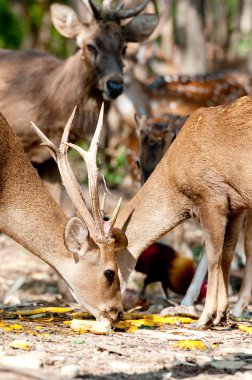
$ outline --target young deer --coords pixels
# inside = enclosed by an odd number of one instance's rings
[[[102,219],[97,191],[97,178],[96,155],[97,146],[102,123],[102,116],[100,116],[96,133],[92,141],[89,151],[85,153],[88,169],[92,207],[92,214],[88,211],[80,188],[68,163],[67,156],[67,141],[73,116],[69,120],[65,128],[61,142],[58,148],[47,139],[45,139],[47,144],[51,149],[59,167],[63,182],[78,211],[80,218],[74,217],[68,220],[62,211],[49,194],[24,152],[22,147],[4,117],[0,113],[0,155],[1,159],[0,172],[1,193],[0,210],[0,230],[15,240],[24,247],[46,262],[64,279],[77,301],[99,320],[117,321],[122,312],[122,305],[119,282],[115,257],[115,250],[125,247],[127,241],[124,233],[113,227],[119,207],[117,207],[113,216],[108,222],[104,223]]]
[[[65,37],[75,39],[79,50],[66,60],[62,60],[43,52],[22,50],[18,51],[0,50],[0,109],[20,139],[25,150],[32,162],[36,164],[40,174],[46,180],[60,203],[60,180],[57,169],[50,158],[48,151],[40,149],[38,136],[29,128],[30,119],[36,122],[41,128],[55,143],[59,143],[65,123],[74,106],[78,105],[69,140],[73,142],[93,134],[95,125],[102,102],[114,100],[124,91],[123,68],[123,58],[126,50],[127,42],[141,42],[148,38],[158,23],[158,17],[153,14],[138,14],[146,7],[148,0],[144,0],[133,9],[124,9],[121,2],[116,5],[109,0],[104,1],[102,7],[96,5],[90,0],[82,0],[84,9],[81,21],[75,11],[66,5],[56,4],[51,4],[51,15],[53,23],[58,32]],[[128,18],[130,22],[125,23]]]
[[[135,113],[135,119],[137,127],[137,132],[139,144],[139,167],[141,174],[141,182],[143,183],[147,181],[147,180],[174,140],[188,117],[189,116],[184,116],[172,114],[166,114],[150,118],[148,118],[144,115],[140,117]]]
[[[205,241],[208,258],[208,286],[205,307],[197,325],[199,327],[206,327],[227,321],[228,315],[228,289],[231,263],[242,222],[244,210],[252,208],[252,172],[251,167],[248,163],[252,160],[251,148],[252,144],[252,123],[249,117],[252,109],[252,97],[246,96],[238,99],[229,105],[199,109],[192,115],[188,119],[175,140],[148,180],[135,196],[120,212],[115,225],[126,233],[128,241],[128,247],[117,257],[122,285],[126,284],[140,254],[147,247],[186,219],[193,217],[199,219],[205,236]]]

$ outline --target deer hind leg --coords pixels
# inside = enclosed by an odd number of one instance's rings
[[[243,213],[230,216],[226,228],[222,257],[221,265],[221,269],[219,272],[218,300],[217,307],[217,313],[216,317],[213,322],[214,325],[224,324],[227,322],[229,314],[228,292],[230,273],[231,264],[234,254],[236,245],[239,237],[239,233],[242,226],[243,218]]]
[[[240,291],[238,296],[238,300],[231,312],[232,315],[236,317],[240,317],[243,311],[247,306],[249,302],[251,296],[252,288],[252,210],[247,211],[247,219],[245,229],[245,252],[246,258],[245,271]]]
[[[217,314],[218,291],[222,257],[222,253],[227,220],[227,210],[225,206],[225,200],[222,205],[213,201],[212,202],[208,202],[201,206],[200,213],[200,218],[201,224],[205,237],[205,242],[207,254],[208,268],[208,283],[205,307],[201,316],[196,325],[199,328],[207,328],[211,326]]]

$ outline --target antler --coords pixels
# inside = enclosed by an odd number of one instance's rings
[[[106,222],[103,221],[99,200],[98,187],[98,169],[96,163],[96,159],[99,140],[103,124],[104,105],[102,105],[100,112],[96,129],[88,151],[86,151],[76,145],[67,142],[74,115],[75,116],[76,106],[65,127],[59,147],[56,147],[33,122],[31,123],[34,130],[42,140],[42,144],[50,149],[50,153],[57,163],[65,188],[75,207],[84,221],[93,240],[101,243],[105,242],[112,228],[119,210],[121,198],[110,221]],[[68,161],[67,152],[69,147],[71,147],[80,153],[86,162],[89,181],[89,190],[91,199],[92,215],[90,213],[85,203],[83,193],[79,184],[76,179]]]
[[[100,19],[102,18],[108,20],[114,20],[119,21],[119,20],[128,18],[133,17],[140,13],[146,6],[149,0],[145,0],[137,6],[134,8],[125,10],[124,8],[124,4],[119,0],[104,0],[101,8],[95,4],[94,4],[92,0],[88,0],[90,6],[93,12],[96,19]],[[113,10],[112,8],[112,3],[116,4]],[[86,3],[86,0],[81,0],[85,3]]]

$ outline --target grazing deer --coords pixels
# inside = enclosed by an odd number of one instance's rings
[[[47,150],[41,150],[39,146],[39,138],[29,127],[30,119],[39,124],[42,129],[55,143],[59,143],[65,122],[75,105],[78,105],[69,141],[75,141],[88,135],[93,134],[100,107],[103,100],[110,101],[114,99],[124,91],[123,70],[123,57],[126,50],[127,42],[139,42],[145,40],[152,32],[158,23],[158,17],[153,14],[139,14],[145,7],[149,0],[145,0],[133,9],[124,9],[121,5],[111,10],[111,1],[104,1],[103,7],[99,7],[89,0],[89,6],[83,1],[84,11],[82,16],[85,18],[81,22],[74,10],[67,6],[58,4],[51,4],[51,15],[53,23],[58,32],[66,37],[75,39],[79,50],[66,60],[62,60],[48,54],[36,51],[14,51],[0,50],[0,109],[20,139],[26,152],[33,163],[40,164],[51,158]],[[38,167],[41,174],[46,176],[46,167]],[[121,20],[126,20],[131,18],[130,22],[121,24]],[[56,184],[60,178],[55,178]]]
[[[248,163],[252,160],[251,148],[252,144],[252,123],[250,119],[252,112],[252,97],[245,96],[227,105],[200,109],[195,112],[189,117],[172,145],[147,181],[134,197],[120,212],[115,226],[124,231],[128,240],[128,247],[117,257],[121,279],[121,283],[124,287],[142,251],[182,222],[192,217],[199,219],[205,236],[205,241],[208,258],[208,284],[206,302],[203,312],[197,324],[198,327],[206,327],[227,321],[228,315],[228,290],[230,271],[230,267],[242,222],[244,210],[252,208],[252,172],[251,167]]]
[[[89,212],[85,204],[82,192],[68,163],[67,156],[67,141],[73,114],[66,126],[59,148],[46,139],[47,144],[53,152],[53,156],[59,167],[63,182],[80,216],[68,220],[61,209],[55,202],[43,184],[37,173],[26,156],[20,143],[4,117],[0,113],[0,155],[1,159],[0,172],[1,193],[0,212],[0,230],[15,240],[24,247],[49,264],[65,281],[77,301],[99,320],[117,321],[122,312],[122,305],[119,282],[115,257],[115,250],[124,247],[127,241],[125,235],[119,230],[113,227],[118,210],[118,205],[111,219],[104,224],[102,217],[97,192],[97,179],[96,152],[102,124],[102,115],[100,116],[96,133],[91,143],[90,149],[85,154],[85,159],[87,163],[90,193],[92,201],[92,213]]]
[[[146,182],[146,181],[160,161],[178,134],[188,117],[184,116],[169,114],[171,115],[161,115],[160,117],[148,118],[144,116],[140,117],[136,115],[136,121],[139,140],[140,151],[139,162],[140,163],[139,167],[141,175],[142,183]],[[251,239],[252,217],[251,212],[249,209],[246,214],[245,232],[245,236],[244,240],[246,260],[245,269],[245,274],[243,278],[242,285],[238,296],[238,300],[231,312],[235,317],[239,317],[247,306],[251,297],[252,287],[252,282],[250,274],[252,269],[252,258]],[[207,260],[205,248],[201,260],[197,268],[195,276],[186,294],[181,303],[184,306],[191,306],[198,298],[201,287],[207,272]]]

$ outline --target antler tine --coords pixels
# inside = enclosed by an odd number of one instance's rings
[[[88,2],[90,6],[90,8],[91,8],[95,18],[98,19],[102,18],[101,17],[101,8],[99,6],[94,3],[93,2],[92,0],[88,0]],[[86,1],[84,0],[82,0],[85,5],[86,5]]]
[[[100,235],[98,239],[103,240],[105,236],[103,225],[103,219],[100,207],[98,185],[98,170],[96,160],[98,146],[103,124],[104,104],[103,102],[100,112],[96,129],[95,133],[92,140],[88,151],[86,151],[80,147],[76,145],[71,143],[67,143],[68,146],[76,150],[83,158],[86,164],[88,173],[89,189],[90,196],[91,198],[92,212],[94,220]]]
[[[42,140],[42,144],[50,148],[51,153],[57,163],[63,183],[69,196],[73,203],[75,207],[86,224],[90,234],[93,239],[98,239],[96,238],[100,236],[90,213],[85,203],[82,191],[80,186],[77,181],[71,168],[68,162],[67,155],[68,145],[67,140],[71,125],[75,112],[76,108],[75,108],[67,123],[63,133],[63,136],[60,144],[60,148],[57,148],[37,126],[33,123],[31,123],[34,130]]]
[[[144,0],[143,2],[134,8],[132,9],[121,9],[124,8],[120,5],[116,10],[112,10],[110,6],[109,5],[109,1],[106,1],[104,11],[107,17],[107,18],[112,19],[121,20],[119,19],[124,19],[136,16],[138,14],[145,8],[149,0]]]
[[[106,227],[107,225],[106,231],[111,231],[114,225],[118,214],[120,209],[122,199],[121,196],[114,211],[111,217],[108,221],[105,222]]]

